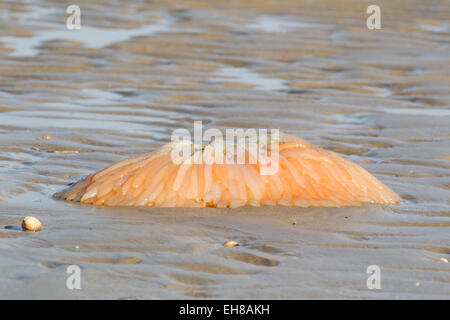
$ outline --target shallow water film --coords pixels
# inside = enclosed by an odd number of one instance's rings
[[[369,1],[296,1],[201,1],[126,1],[76,0],[81,12],[81,29],[67,29],[67,3],[58,0],[0,1],[0,298],[129,299],[336,299],[450,299],[450,85],[450,3],[446,1],[376,1],[381,9],[381,29],[369,30],[366,24]],[[317,146],[333,151],[365,168],[403,198],[399,205],[343,208],[243,207],[236,209],[131,208],[90,206],[56,200],[53,195],[92,173],[128,157],[157,148],[170,141],[171,133],[179,127],[191,130],[196,119],[208,128],[274,128],[301,137]],[[67,269],[71,264],[81,268],[81,289],[69,289]],[[41,232],[23,232],[20,226],[25,216],[36,216],[43,224]],[[380,282],[369,280],[374,271]],[[234,240],[237,246],[223,244]]]

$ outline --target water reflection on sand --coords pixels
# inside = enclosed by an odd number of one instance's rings
[[[295,298],[449,298],[450,213],[450,167],[448,17],[450,6],[444,1],[433,7],[419,1],[381,1],[383,30],[368,31],[365,26],[365,4],[358,1],[259,1],[166,1],[108,2],[100,0],[81,2],[82,30],[73,31],[65,29],[65,4],[50,0],[27,2],[8,2],[1,8],[0,33],[0,298],[11,298]],[[404,198],[400,206],[322,209],[268,207],[231,210],[204,209],[106,208],[63,203],[52,197],[66,185],[126,157],[157,148],[168,141],[174,128],[192,128],[194,120],[202,120],[206,127],[276,128],[302,137],[319,146],[334,151],[362,165]],[[65,288],[67,265],[76,264],[82,268],[82,291],[72,291]],[[382,268],[382,291],[367,290],[367,266],[376,264]],[[44,224],[43,232],[31,234],[18,231],[22,217],[36,215]],[[233,249],[222,246],[229,239],[241,244]]]

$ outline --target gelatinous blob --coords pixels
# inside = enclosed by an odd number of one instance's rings
[[[269,205],[298,206],[302,207],[315,206],[337,207],[361,205],[365,203],[380,204],[394,204],[400,201],[400,197],[361,167],[333,153],[315,147],[303,140],[286,134],[281,134],[279,146],[279,169],[272,175],[262,175],[260,163],[250,164],[190,163],[186,162],[178,163],[172,161],[171,152],[178,142],[173,142],[155,151],[127,159],[89,176],[62,193],[61,198],[70,201],[76,201],[86,204],[114,206],[196,207],[231,207]]]

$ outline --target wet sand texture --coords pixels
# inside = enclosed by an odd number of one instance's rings
[[[27,1],[2,1],[0,12],[0,298],[85,298],[142,299],[169,298],[295,299],[308,298],[382,299],[387,298],[450,299],[450,282],[450,248],[450,193],[449,26],[450,6],[448,1],[376,1],[381,9],[381,30],[366,29],[366,8],[373,2],[348,0],[334,1],[240,1],[125,1],[77,0],[82,12],[81,31],[65,29],[67,3],[53,0]],[[87,176],[135,154],[141,154],[165,145],[176,128],[192,129],[194,120],[201,120],[206,128],[273,128],[302,138],[321,149],[332,151],[367,170],[402,198],[400,205],[335,208],[264,206],[257,208],[246,206],[235,209],[114,207],[87,206],[55,199],[51,196]],[[368,290],[366,269],[373,264],[381,268],[381,290]],[[68,265],[81,267],[81,290],[69,290],[66,286]],[[22,232],[20,225],[25,216],[34,216],[45,224],[41,232]],[[231,239],[240,245],[232,248],[223,245]]]

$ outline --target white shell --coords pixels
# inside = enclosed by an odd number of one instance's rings
[[[23,230],[32,231],[40,231],[42,228],[42,224],[37,218],[30,216],[23,218],[22,226]]]

